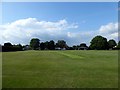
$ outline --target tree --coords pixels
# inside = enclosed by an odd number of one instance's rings
[[[4,43],[4,46],[7,47],[11,47],[12,45],[12,44],[8,42],[9,43]]]
[[[9,43],[4,43],[4,46],[2,47],[2,51],[13,51],[13,45],[12,44],[8,42]]]
[[[37,38],[33,38],[32,40],[31,38],[30,44],[31,48],[35,50],[39,48],[40,44],[40,40]]]
[[[87,50],[88,48],[88,47],[85,43],[81,43],[79,49],[82,50]]]
[[[52,39],[49,43],[49,49],[51,50],[55,50],[55,43]]]
[[[40,45],[41,50],[44,50],[45,48],[45,43],[42,42]]]
[[[22,51],[23,49],[22,45],[20,44],[16,45],[13,45],[12,50],[13,51]]]
[[[2,51],[22,51],[23,49],[22,45],[21,44],[15,45],[10,44],[12,43],[4,43],[4,46],[2,46]]]
[[[82,43],[81,42],[80,47],[86,47],[88,46],[84,43]]]
[[[58,43],[57,41],[56,46],[62,48],[66,48],[67,46],[66,42],[63,40],[58,40]]]
[[[120,42],[119,40],[117,47],[119,50],[120,48]]]
[[[49,49],[49,42],[47,40],[45,43],[45,49]]]
[[[73,50],[77,50],[77,46],[73,45],[72,49],[73,47]]]
[[[0,43],[0,53],[2,50],[2,45]]]
[[[108,49],[108,44],[107,39],[101,36],[97,36],[93,38],[90,43],[91,43],[90,48],[91,49],[93,49],[96,50],[94,49],[99,50],[104,50]]]
[[[115,41],[115,40],[112,39],[108,41],[108,47],[111,48],[112,48],[117,45]]]

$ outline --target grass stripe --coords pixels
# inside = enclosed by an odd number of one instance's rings
[[[77,59],[82,58],[84,57],[82,57],[77,55],[71,54],[69,54],[65,52],[58,51],[56,52],[67,57],[72,58],[79,58]]]

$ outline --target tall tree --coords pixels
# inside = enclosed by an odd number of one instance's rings
[[[84,43],[82,43],[81,42],[80,47],[86,47],[88,46]]]
[[[13,51],[13,45],[12,44],[8,42],[9,43],[4,43],[4,46],[2,48],[3,51]]]
[[[58,43],[57,41],[56,46],[62,48],[66,48],[67,46],[66,42],[63,40],[58,40]]]
[[[77,46],[75,45],[74,44],[72,48],[75,50],[77,50]]]
[[[8,42],[9,43],[4,43],[4,46],[7,47],[11,47],[12,45],[12,44]]]
[[[88,47],[85,43],[81,43],[79,49],[82,50],[87,50],[88,48]]]
[[[120,42],[119,40],[117,47],[119,50],[120,48]]]
[[[115,41],[115,40],[112,39],[108,41],[108,47],[111,48],[112,48],[117,45]]]
[[[52,39],[49,43],[49,49],[51,50],[55,50],[55,43]]]
[[[108,44],[107,39],[101,36],[96,36],[91,40],[90,44],[91,42],[90,49],[103,50],[109,49],[108,48]]]
[[[39,48],[40,44],[40,40],[37,38],[33,38],[32,40],[31,38],[30,44],[31,48],[35,50]]]
[[[49,42],[47,40],[45,43],[45,49],[49,49]]]
[[[42,51],[43,50],[45,49],[45,43],[41,42],[43,43],[40,43],[40,47]]]

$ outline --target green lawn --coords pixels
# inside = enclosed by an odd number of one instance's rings
[[[3,55],[3,88],[117,88],[118,86],[118,51],[22,51],[20,52],[4,52]]]

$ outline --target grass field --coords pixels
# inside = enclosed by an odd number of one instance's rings
[[[19,52],[4,52],[3,55],[3,88],[117,88],[118,86],[118,51],[23,51]]]

